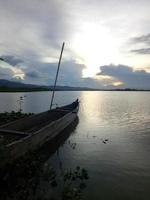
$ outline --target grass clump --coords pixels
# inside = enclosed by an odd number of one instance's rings
[[[0,113],[0,126],[7,123],[20,119],[28,116],[33,115],[33,113],[23,113],[19,111],[18,112],[12,111],[10,112],[8,112]]]

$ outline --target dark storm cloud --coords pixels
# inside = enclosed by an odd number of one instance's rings
[[[8,80],[12,78],[13,77],[13,73],[11,69],[5,68],[7,69],[3,68],[0,67],[0,79],[8,79]]]
[[[146,55],[150,54],[150,47],[149,49],[150,43],[150,34],[146,34],[148,35],[142,35],[138,37],[134,37],[130,39],[131,44],[140,45],[142,45],[142,48],[135,48],[129,51],[132,53]],[[144,44],[144,48],[143,46]]]
[[[92,78],[82,78],[82,71],[85,67],[85,66],[81,64],[77,64],[74,60],[70,60],[62,63],[60,69],[58,78],[57,85],[62,85],[73,86],[82,87],[101,88],[105,88],[103,84],[103,82],[101,82]],[[50,63],[52,64],[46,63],[34,63],[34,64],[36,67],[34,70],[32,66],[32,71],[27,70],[25,74],[26,74],[25,82],[28,83],[28,82],[36,84],[51,85],[55,84],[54,83],[55,77],[56,75],[57,63]]]
[[[23,0],[22,1],[14,0],[8,0],[0,2],[0,16],[1,20],[0,24],[1,28],[0,35],[1,39],[5,45],[1,47],[7,52],[16,53],[25,53],[29,51],[34,53],[40,55],[41,51],[45,52],[53,48],[57,49],[59,46],[58,44],[64,40],[66,40],[73,31],[73,28],[70,27],[73,22],[69,21],[69,14],[66,13],[65,5],[63,1],[62,2],[55,0],[43,0],[45,1],[32,0],[31,2]]]
[[[34,83],[39,82],[37,81],[41,82],[43,79],[43,84],[52,85],[54,82],[55,77],[57,68],[57,63],[34,63],[35,69],[34,69],[32,65],[32,70],[26,69],[25,70],[26,77],[25,81],[35,81]],[[82,80],[82,71],[84,67],[83,65],[77,64],[72,60],[68,60],[70,61],[66,61],[62,62],[59,73],[58,82],[59,85],[77,85],[78,83],[80,84]]]
[[[142,35],[138,37],[135,37],[131,39],[131,42],[136,43],[144,43],[149,45],[150,43],[150,34],[146,34],[148,35]]]
[[[124,83],[124,87],[135,88],[141,88],[141,89],[145,88],[150,89],[150,73],[147,72],[143,70],[138,70],[134,71],[131,67],[123,65],[116,65],[110,64],[112,65],[108,65],[102,66],[100,68],[100,72],[96,75],[102,76],[100,75],[106,76],[110,76],[114,78],[118,81],[120,81]]]
[[[150,48],[140,48],[142,49],[137,49],[131,50],[132,53],[141,54],[146,54],[144,55],[149,54],[150,54]]]
[[[13,66],[17,65],[18,64],[23,62],[24,61],[20,59],[13,56],[8,55],[4,55],[0,57],[4,60],[2,61],[4,61],[8,63]]]
[[[0,32],[1,44],[0,53],[5,62],[6,62],[13,66],[17,65],[17,67],[22,69],[25,73],[24,81],[28,83],[45,84],[49,83],[53,77],[56,70],[57,65],[51,64],[42,63],[45,57],[58,58],[59,56],[62,41],[67,41],[74,32],[74,28],[70,26],[74,25],[74,20],[70,18],[70,13],[68,13],[67,5],[63,1],[55,0],[45,0],[41,1],[37,0],[32,0],[31,2],[24,0],[20,1],[16,0],[6,0],[0,2],[0,25],[1,29]],[[65,54],[69,53],[68,52],[67,47],[65,47]],[[64,54],[62,63],[65,59],[65,55]]]
[[[40,73],[37,71],[30,71],[29,73],[28,71],[25,75],[31,78],[41,78],[42,77]]]

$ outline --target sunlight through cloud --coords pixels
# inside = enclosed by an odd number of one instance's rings
[[[118,53],[118,49],[117,47],[118,45],[114,38],[111,35],[110,31],[106,28],[100,25],[95,24],[91,23],[84,23],[79,33],[78,32],[74,38],[73,45],[74,50],[79,56],[83,58],[84,62],[84,63],[87,67],[87,68],[83,70],[83,77],[93,77],[99,70],[99,66],[104,64],[105,63],[109,63],[113,61],[115,62],[117,59]]]

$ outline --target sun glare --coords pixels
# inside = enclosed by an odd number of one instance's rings
[[[12,70],[14,74],[13,77],[19,79],[24,80],[25,75],[23,71],[22,70],[15,67],[10,70]]]
[[[104,27],[94,24],[84,23],[80,31],[74,38],[73,45],[73,49],[75,50],[76,54],[83,58],[84,62],[83,64],[86,65],[86,69],[83,70],[83,77],[93,77],[99,70],[100,65],[104,65],[109,64],[112,62],[115,63],[118,55],[117,47],[117,43],[113,38],[110,33],[109,30]]]
[[[117,82],[112,83],[112,85],[117,87],[118,86],[124,85],[123,84],[123,82],[119,81],[115,81]]]
[[[44,57],[43,59],[42,57],[42,62],[47,63],[57,63],[58,62],[58,58],[48,57]]]

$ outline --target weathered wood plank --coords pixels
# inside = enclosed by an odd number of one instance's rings
[[[38,128],[35,132],[29,134],[29,132],[26,133],[28,134],[24,137],[18,140],[14,141],[9,144],[8,143],[5,147],[5,157],[3,160],[3,164],[12,162],[19,157],[25,154],[29,151],[32,151],[41,146],[45,143],[52,140],[57,136],[69,125],[76,119],[78,110],[79,109],[79,105],[77,103],[77,106],[69,112],[59,113],[61,111],[57,112],[61,116],[58,116],[58,119],[54,121],[52,119],[49,124],[49,121],[45,124],[42,127],[37,124]],[[23,132],[12,130],[12,133],[17,134],[23,135],[25,133]],[[44,115],[46,113],[47,117],[52,112],[47,111],[47,112],[44,112]],[[8,133],[11,132],[7,129],[3,131]],[[41,115],[43,115],[43,113],[39,114],[39,115],[41,119]],[[8,124],[6,127],[8,128],[9,127]],[[10,126],[10,127],[12,127],[12,123]]]

